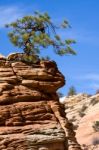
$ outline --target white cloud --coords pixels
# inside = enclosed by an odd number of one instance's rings
[[[6,24],[16,20],[18,18],[22,17],[23,16],[23,12],[17,7],[13,6],[9,7],[11,6],[8,7],[2,6],[0,8],[0,28],[3,28],[5,25]]]
[[[99,73],[90,73],[88,74],[87,74],[83,75],[85,74],[75,76],[75,77],[72,78],[77,81],[77,83],[78,81],[80,85],[78,86],[82,87],[80,86],[84,86],[85,91],[86,90],[91,89],[91,90],[95,90],[99,89]]]
[[[89,73],[91,74],[79,75],[73,78],[77,79],[75,80],[88,80],[95,81],[99,81],[99,74],[97,73]]]
[[[90,86],[90,88],[95,90],[99,89],[99,83],[92,83],[94,84],[90,84],[89,88]]]

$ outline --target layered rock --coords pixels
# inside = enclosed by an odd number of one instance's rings
[[[65,81],[64,82],[64,77],[59,71],[57,67],[55,62],[51,61],[42,61],[38,60],[33,63],[28,63],[22,59],[23,55],[15,54],[9,56],[8,59],[1,56],[0,59],[0,150],[81,150],[80,145],[77,143],[73,129],[72,124],[68,122],[68,118],[65,118],[65,114],[63,106],[59,103],[57,94],[56,93],[57,89],[64,85]]]
[[[83,149],[94,150],[98,150],[99,148],[99,129],[98,132],[96,132],[93,127],[94,123],[97,121],[99,121],[99,94],[93,95],[81,94],[79,94],[74,96],[68,97],[66,97],[64,102],[65,106],[65,110],[67,114],[68,119],[73,122],[76,133],[76,135],[78,142],[82,145],[84,145]]]
[[[95,127],[98,128],[97,132],[93,127],[94,126],[96,121],[99,121],[99,94],[96,95],[91,97],[90,98],[90,102],[88,108],[86,110],[85,114],[81,119],[79,123],[79,126],[77,130],[77,136],[78,140],[81,144],[85,144],[89,146],[90,145],[98,145],[98,148],[96,149],[99,149],[99,129],[99,125]],[[92,148],[95,149],[97,148]],[[83,131],[84,129],[84,133]]]
[[[90,95],[86,94],[76,94],[78,95],[64,97],[64,101],[63,102],[65,106],[65,111],[69,120],[76,126],[76,124],[77,126],[84,115],[85,115],[89,105],[90,101]]]

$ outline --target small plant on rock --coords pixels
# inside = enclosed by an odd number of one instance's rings
[[[84,104],[81,109],[82,113],[83,112],[87,109],[87,106]]]
[[[94,145],[98,145],[99,143],[99,139],[98,138],[94,138],[92,141],[93,146]]]
[[[80,117],[84,117],[85,115],[85,113],[81,111],[79,111],[79,115]]]
[[[94,106],[94,105],[98,103],[97,99],[96,98],[92,98],[94,99],[91,99],[90,104]]]
[[[88,106],[84,105],[82,107],[78,112],[80,117],[86,116],[85,115],[84,111],[88,108],[86,107]]]
[[[99,121],[95,121],[93,124],[93,126],[92,126],[95,132],[99,132]]]
[[[72,85],[69,89],[68,94],[68,96],[72,96],[77,94],[76,91],[75,87],[73,86]]]

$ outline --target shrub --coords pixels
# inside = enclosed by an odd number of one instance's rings
[[[87,108],[86,104],[85,106],[84,104],[81,109],[82,112],[84,112]]]
[[[85,106],[84,104],[81,109],[82,110],[77,111],[79,112],[79,116],[82,117],[86,114],[84,112],[87,108],[86,104]]]
[[[76,90],[74,86],[71,86],[69,89],[68,96],[72,96],[77,94],[76,91]]]
[[[94,138],[92,141],[93,146],[94,145],[98,145],[99,143],[99,139],[98,138]]]
[[[97,99],[96,98],[92,98],[94,99],[91,99],[90,104],[94,106],[97,102],[98,103]]]
[[[85,116],[85,113],[81,111],[79,111],[79,116],[81,117]]]
[[[99,121],[95,121],[93,124],[93,126],[92,126],[95,132],[99,132]]]

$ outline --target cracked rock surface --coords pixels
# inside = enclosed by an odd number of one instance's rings
[[[58,95],[57,97],[56,91],[65,84],[64,76],[60,73],[55,62],[53,61],[37,61],[39,62],[29,64],[20,60],[20,59],[16,61],[14,57],[10,55],[9,59],[0,56],[0,150],[81,150],[80,145],[76,142],[75,134],[72,128],[72,124],[67,121],[69,120],[65,117],[66,115],[63,106],[59,102]]]

